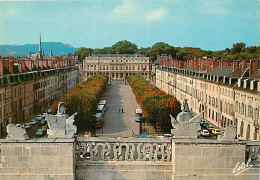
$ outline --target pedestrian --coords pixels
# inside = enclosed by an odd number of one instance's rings
[[[119,114],[120,112],[120,107],[119,109]]]
[[[121,110],[122,114],[123,112],[123,107]]]

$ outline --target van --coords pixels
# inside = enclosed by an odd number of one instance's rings
[[[104,107],[104,111],[106,111],[106,107],[107,109],[106,104],[107,100],[104,100],[104,99],[100,101],[98,105],[103,105]]]
[[[134,110],[135,112],[135,116],[134,114],[135,118],[135,121],[138,122],[142,122],[143,120],[143,118],[142,109],[136,109]]]

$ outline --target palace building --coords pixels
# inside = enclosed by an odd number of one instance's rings
[[[144,78],[148,79],[150,78],[149,63],[149,58],[144,55],[138,54],[93,54],[86,57],[83,61],[83,73],[84,78],[92,77],[96,74],[103,74],[108,75],[110,79],[125,79],[127,75],[128,76],[132,74],[139,74],[143,76]]]

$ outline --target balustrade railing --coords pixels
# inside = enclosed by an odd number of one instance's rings
[[[256,142],[252,141],[253,142],[248,142],[246,146],[246,162],[247,164],[251,164],[254,168],[254,166],[260,167],[260,142]]]
[[[93,137],[88,138],[84,138],[78,137],[76,144],[76,159],[79,161],[171,161],[171,139],[169,138],[124,138],[118,139],[108,138],[104,139]]]

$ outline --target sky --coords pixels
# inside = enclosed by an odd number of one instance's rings
[[[85,0],[45,1],[41,0],[25,1],[18,0],[14,1],[4,1],[0,0],[0,45],[38,43],[41,32],[43,42],[60,42],[71,45],[75,47],[101,48],[110,46],[121,40],[127,40],[136,44],[138,48],[151,46],[157,42],[164,42],[173,46],[186,47],[198,47],[205,50],[221,50],[227,48],[231,48],[234,43],[243,42],[248,46],[256,45],[260,45],[260,0]]]

